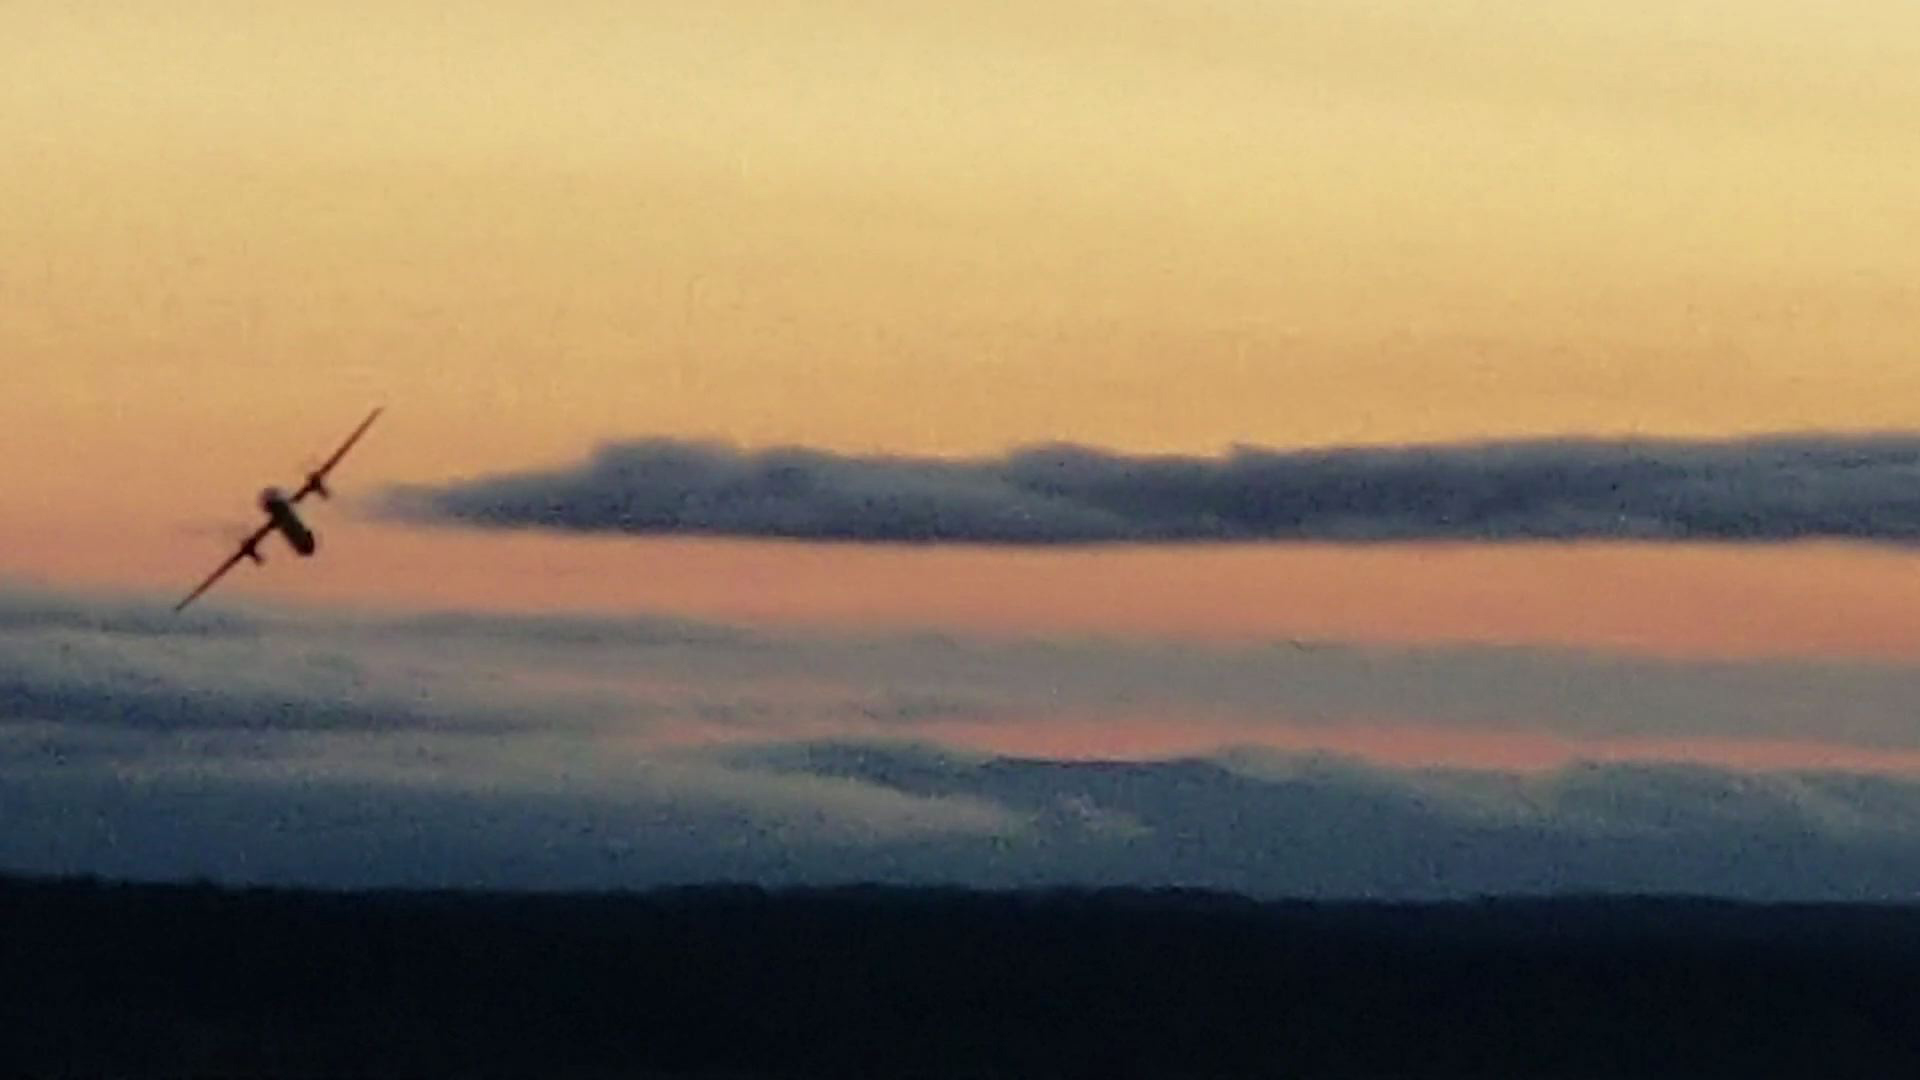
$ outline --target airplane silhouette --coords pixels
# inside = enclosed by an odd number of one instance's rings
[[[177,613],[206,591],[244,557],[258,564],[265,561],[258,549],[260,542],[269,534],[276,531],[281,533],[295,552],[303,557],[311,556],[316,550],[316,537],[294,511],[293,506],[312,493],[328,499],[331,493],[325,482],[327,475],[361,437],[383,411],[383,407],[376,407],[325,462],[308,474],[303,484],[289,497],[278,487],[269,487],[260,492],[259,505],[268,515],[268,520],[243,541],[235,552],[173,609]]]

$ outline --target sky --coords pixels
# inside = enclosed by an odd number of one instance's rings
[[[383,669],[383,641],[431,651],[436,627],[512,627],[451,645],[446,668],[395,669],[377,709],[427,696],[457,715],[495,678],[528,685],[496,748],[460,755],[435,797],[485,801],[495,784],[563,756],[631,742],[635,775],[694,754],[652,798],[669,808],[778,773],[790,816],[826,788],[902,815],[1003,837],[1055,804],[976,771],[981,754],[1068,765],[1211,763],[1222,792],[1247,779],[1245,760],[1341,761],[1340,784],[1500,783],[1651,786],[1684,811],[1697,769],[1744,792],[1785,784],[1800,829],[1813,773],[1902,793],[1913,763],[1898,704],[1920,653],[1911,479],[1920,479],[1915,107],[1920,107],[1920,8],[1867,0],[1840,16],[1803,0],[1410,4],[1390,0],[609,3],[269,3],[21,4],[0,8],[0,367],[0,604],[40,613],[0,632],[8,651],[77,665],[0,691],[14,746],[92,746],[101,714],[165,708],[113,681],[134,669],[223,716],[294,693],[274,677],[242,694],[229,683],[327,640],[343,670]],[[441,821],[402,774],[361,769],[399,744],[336,713],[338,733],[210,725],[219,781],[262,799],[319,799],[289,763],[344,755],[404,821]],[[253,527],[260,487],[291,486],[376,403],[389,410],[334,477],[340,500],[303,504],[322,546],[312,561],[271,546],[175,624],[155,619]],[[102,822],[141,806],[119,777],[183,767],[186,721],[79,755]],[[345,874],[320,848],[209,829],[151,841],[180,857],[123,864],[160,874],[267,843],[281,876]],[[776,643],[681,675],[600,639],[639,623]],[[910,859],[856,829],[806,874],[991,866],[937,845]],[[1603,883],[1768,891],[1792,875],[1634,876],[1629,860],[1580,871]],[[770,874],[751,813],[703,809],[675,827],[740,839],[743,873]],[[893,773],[843,777],[805,748],[880,740]],[[0,865],[123,865],[49,826],[45,848]],[[277,627],[215,664],[205,627],[239,611]],[[891,727],[869,715],[971,689],[990,700]],[[1565,851],[1572,811],[1543,796],[1538,859]],[[900,779],[928,754],[952,773],[934,793]],[[1024,853],[1021,873],[1124,865]],[[698,723],[698,701],[749,711],[755,723]],[[1907,810],[1893,811],[1872,844],[1906,844]],[[1201,881],[1251,881],[1201,859]],[[1377,865],[1343,881],[1407,882]],[[1511,866],[1459,886],[1521,881]],[[1861,871],[1864,892],[1905,885]]]

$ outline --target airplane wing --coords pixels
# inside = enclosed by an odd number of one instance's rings
[[[296,504],[310,494],[319,493],[324,498],[327,494],[324,482],[326,475],[345,455],[383,411],[383,407],[376,407],[349,436],[341,446],[320,466],[309,474],[305,482],[289,499]]]
[[[172,609],[177,613],[206,591],[243,558],[247,557],[257,544],[273,530],[274,524],[270,521],[261,526],[207,578]]]

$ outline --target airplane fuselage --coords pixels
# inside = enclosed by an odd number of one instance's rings
[[[278,488],[270,488],[262,492],[260,503],[263,510],[267,513],[274,528],[282,534],[295,552],[304,557],[312,555],[316,548],[316,539],[295,512],[290,502]]]

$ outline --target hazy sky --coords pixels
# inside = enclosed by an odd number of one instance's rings
[[[607,440],[706,439],[751,450],[790,444],[834,455],[991,458],[1023,445],[1070,441],[1131,455],[1597,435],[1718,440],[1766,432],[1911,432],[1920,428],[1920,201],[1920,8],[1908,2],[1528,0],[1055,0],[947,5],[920,1],[187,3],[166,6],[19,2],[0,11],[0,586],[117,590],[153,604],[183,594],[254,523],[256,490],[297,480],[376,402],[390,410],[336,477],[343,495],[580,464]],[[1311,641],[1285,668],[1311,683],[1374,649],[1410,681],[1275,733],[1251,704],[1163,703],[1190,726],[1142,737],[1143,706],[1090,699],[1040,711],[1018,746],[954,727],[914,733],[983,749],[1101,758],[1240,743],[1518,769],[1584,755],[1904,769],[1891,745],[1825,730],[1822,699],[1844,716],[1885,704],[1832,671],[1920,671],[1920,564],[1907,547],[1812,544],[1297,543],[1037,550],[499,533],[376,521],[338,503],[312,506],[322,557],[242,567],[204,603],[272,600],[313,609],[603,614],[844,635],[1229,650]],[[1593,711],[1571,690],[1610,668],[1651,683],[1662,724],[1696,708],[1716,723],[1663,729],[1628,706]],[[1520,651],[1524,669],[1457,657],[1416,679],[1403,666],[1453,647]],[[1292,684],[1255,683],[1274,711],[1303,708]],[[806,736],[867,731],[823,706]],[[1903,490],[1905,459],[1850,496]],[[1685,665],[1744,664],[1736,685]],[[1508,690],[1533,720],[1490,708]]]
[[[408,417],[409,436],[367,467],[405,476],[565,457],[598,434],[695,434],[868,450],[962,452],[1056,437],[1138,450],[1421,440],[1537,432],[1717,433],[1776,429],[1912,427],[1920,417],[1916,272],[1920,11],[1896,0],[1852,4],[1843,18],[1812,2],[1208,3],[1114,0],[1025,3],[399,3],[8,4],[0,20],[4,296],[0,346],[20,369],[4,407],[9,478],[46,496],[79,479],[103,482],[161,451],[231,460],[287,423],[306,441],[377,396]],[[70,462],[58,477],[19,464],[52,448]]]
[[[684,435],[874,453],[988,453],[1035,440],[1074,440],[1127,451],[1215,452],[1236,441],[1291,447],[1553,433],[1687,434],[1920,427],[1916,266],[1920,11],[1889,0],[1854,5],[1843,19],[1812,3],[1215,3],[1053,0],[1043,3],[433,4],[8,4],[0,14],[0,139],[0,296],[9,392],[0,399],[0,515],[8,571],[58,578],[75,562],[119,566],[127,528],[183,561],[246,524],[252,491],[291,476],[377,399],[394,410],[342,479],[345,490],[575,460],[599,438]]]

